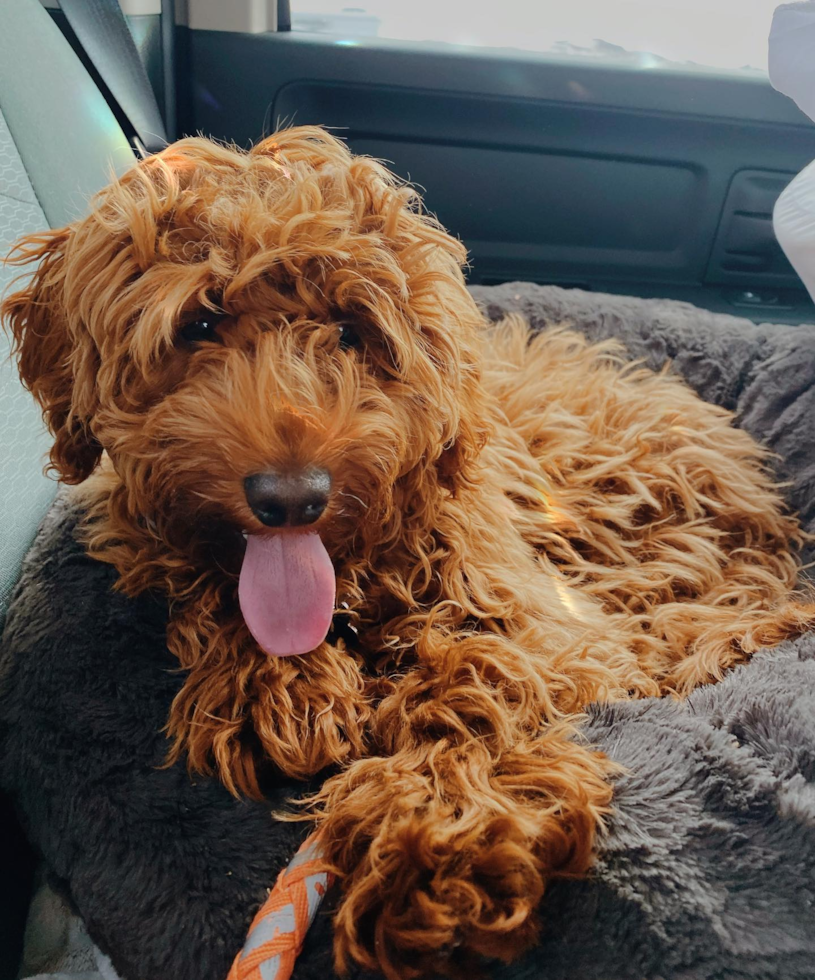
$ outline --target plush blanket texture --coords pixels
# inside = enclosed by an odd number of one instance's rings
[[[182,767],[156,769],[166,749],[161,729],[180,679],[162,640],[166,611],[159,598],[126,599],[110,591],[112,571],[86,558],[72,536],[77,514],[64,494],[45,521],[15,594],[0,649],[0,784],[16,798],[28,834],[43,856],[49,879],[32,907],[23,977],[38,974],[138,980],[222,980],[266,889],[297,847],[303,828],[273,821],[269,812],[304,787],[285,783],[269,786],[269,803],[237,803],[213,780],[190,779]],[[491,966],[488,976],[523,980],[810,980],[815,968],[815,636],[759,654],[716,686],[697,691],[684,703],[650,700],[597,707],[586,724],[586,736],[629,770],[616,784],[616,809],[592,880],[554,884],[544,901],[545,931],[541,946],[513,966]],[[535,327],[565,322],[594,339],[618,337],[631,354],[656,368],[668,360],[703,397],[738,412],[739,423],[778,453],[791,505],[815,531],[815,327],[761,326],[668,301],[649,301],[518,284],[472,290],[490,318],[521,311]],[[326,979],[331,973],[329,903],[310,933],[294,977]]]

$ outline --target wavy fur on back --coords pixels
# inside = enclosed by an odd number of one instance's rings
[[[815,606],[794,595],[802,533],[784,509],[762,449],[721,410],[704,403],[676,378],[627,363],[614,344],[592,346],[561,327],[533,337],[519,319],[488,329],[463,284],[464,248],[424,213],[415,191],[318,128],[285,130],[247,152],[198,139],[184,140],[139,165],[100,194],[88,219],[21,242],[12,261],[39,263],[32,279],[3,303],[24,379],[41,405],[55,438],[51,463],[64,482],[79,483],[89,514],[84,533],[90,555],[114,565],[127,595],[157,589],[172,599],[167,640],[187,678],[168,719],[169,760],[185,755],[192,771],[216,772],[232,793],[260,796],[267,770],[303,778],[328,774],[303,814],[319,826],[344,893],[335,922],[339,967],[353,960],[395,978],[462,970],[475,953],[509,959],[535,940],[538,907],[547,879],[587,872],[598,828],[611,804],[611,765],[579,737],[580,712],[593,700],[686,693],[762,647],[796,635],[813,625]],[[338,631],[310,655],[271,659],[256,646],[240,615],[236,591],[243,531],[264,532],[244,500],[243,478],[262,469],[309,465],[328,468],[335,491],[317,527],[334,563],[343,616],[357,633]],[[217,344],[184,345],[179,330],[207,310],[222,317]],[[340,347],[338,326],[351,323],[361,339],[356,351]]]

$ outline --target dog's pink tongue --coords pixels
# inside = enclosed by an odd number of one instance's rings
[[[239,601],[246,625],[263,650],[273,656],[292,656],[311,652],[324,640],[332,620],[336,586],[334,570],[329,556],[318,534],[287,534],[272,535],[249,535],[239,581]]]

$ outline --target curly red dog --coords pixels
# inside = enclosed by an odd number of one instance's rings
[[[703,403],[676,378],[625,364],[613,345],[594,346],[560,328],[534,337],[520,321],[489,328],[463,285],[464,248],[422,210],[415,191],[320,129],[296,127],[245,151],[190,138],[139,164],[99,195],[90,217],[22,242],[13,261],[39,263],[31,281],[5,301],[23,379],[40,402],[54,437],[52,467],[87,500],[86,545],[92,555],[115,566],[124,593],[160,590],[172,600],[167,640],[187,678],[168,719],[171,761],[185,755],[192,771],[215,772],[234,794],[259,795],[257,767],[270,762],[290,777],[330,776],[308,806],[343,888],[335,929],[338,966],[353,960],[397,978],[455,969],[475,954],[510,958],[534,941],[546,880],[587,872],[597,832],[612,802],[611,764],[579,738],[580,712],[592,701],[688,692],[753,652],[813,626],[815,607],[793,596],[802,535],[765,470],[765,453],[719,409]]]

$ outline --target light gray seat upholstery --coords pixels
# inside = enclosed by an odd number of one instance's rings
[[[24,234],[65,224],[83,213],[89,196],[109,181],[112,170],[120,172],[134,162],[130,146],[97,88],[38,0],[0,0],[0,249],[0,256],[5,256],[13,242]],[[23,557],[57,486],[43,475],[43,464],[49,441],[33,399],[22,387],[9,356],[9,341],[4,332],[0,338],[0,625]],[[0,292],[4,292],[20,270],[0,264]]]

